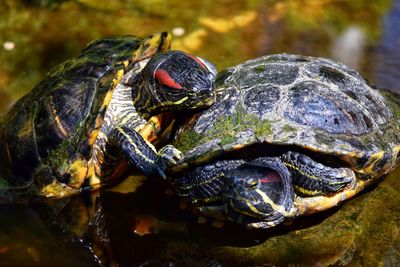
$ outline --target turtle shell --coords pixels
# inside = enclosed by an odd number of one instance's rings
[[[5,178],[12,188],[28,188],[33,181],[33,175],[45,164],[49,166],[60,166],[63,161],[78,154],[88,158],[92,151],[92,146],[100,129],[108,106],[111,100],[114,89],[123,75],[127,71],[137,62],[150,57],[160,51],[169,49],[170,41],[170,36],[165,32],[142,38],[131,36],[112,37],[95,40],[86,47],[78,57],[68,60],[51,71],[35,88],[16,103],[0,124],[0,152],[1,176]],[[51,177],[42,176],[43,181]]]
[[[178,172],[223,157],[255,158],[261,155],[274,156],[289,147],[293,150],[299,150],[314,157],[322,157],[334,164],[340,162],[349,166],[361,177],[378,177],[392,170],[398,161],[400,146],[400,118],[398,97],[388,92],[380,93],[357,72],[342,64],[328,59],[286,54],[277,54],[258,58],[225,70],[218,74],[216,83],[217,101],[212,107],[198,115],[178,131],[178,136],[172,144],[185,153],[184,157],[171,171]],[[261,143],[269,148],[257,149]]]

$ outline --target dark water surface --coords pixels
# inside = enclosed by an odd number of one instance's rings
[[[222,228],[213,227],[210,222],[199,225],[197,216],[181,207],[178,199],[165,193],[166,189],[157,181],[146,180],[134,193],[124,194],[104,191],[99,195],[83,195],[46,206],[0,205],[0,266],[96,266],[94,255],[107,255],[108,263],[126,266],[400,266],[400,171],[396,170],[376,187],[346,203],[341,207],[325,213],[300,219],[291,224],[268,231],[249,231],[228,223]],[[352,66],[376,85],[400,92],[400,0],[356,1],[327,0],[323,1],[230,1],[226,0],[206,1],[175,1],[41,0],[3,0],[0,5],[0,114],[4,114],[9,106],[34,86],[53,67],[76,54],[91,40],[102,36],[123,34],[144,35],[165,30],[175,32],[173,47],[204,57],[221,69],[261,55],[283,52],[333,58]],[[90,203],[96,196],[103,212],[95,218],[98,229],[87,223],[91,210],[84,209],[82,203]],[[92,231],[98,231],[97,240],[93,239]]]

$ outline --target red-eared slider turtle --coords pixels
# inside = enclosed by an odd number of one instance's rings
[[[19,100],[0,123],[0,154],[1,176],[4,180],[1,186],[2,192],[9,191],[19,195],[16,200],[40,197],[61,197],[87,189],[94,189],[111,183],[125,170],[128,163],[136,167],[146,174],[164,176],[164,171],[168,162],[172,162],[180,153],[171,146],[167,146],[158,151],[139,133],[150,117],[168,111],[209,107],[216,98],[213,90],[214,68],[200,59],[179,51],[167,51],[170,46],[170,35],[164,32],[144,38],[130,36],[112,37],[95,40],[86,47],[79,56],[67,61],[54,69],[28,94]]]
[[[184,157],[171,170],[172,181],[175,185],[179,194],[198,206],[204,213],[216,216],[221,212],[231,220],[256,228],[267,228],[275,225],[287,218],[291,218],[330,208],[351,197],[383,175],[393,170],[399,161],[400,139],[400,99],[398,95],[378,91],[356,72],[343,64],[328,59],[282,54],[266,56],[246,62],[221,72],[217,75],[216,84],[217,100],[215,104],[195,117],[179,131],[173,145],[184,152]]]

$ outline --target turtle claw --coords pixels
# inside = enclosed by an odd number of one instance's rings
[[[341,191],[346,188],[350,187],[351,188],[355,182],[356,180],[354,173],[351,169],[345,168],[339,168],[334,171],[336,172],[331,171],[330,175],[326,175],[325,179],[322,179],[320,185],[324,187],[324,192],[331,193],[335,193]]]
[[[159,164],[157,164],[157,174],[164,179],[166,179],[165,170],[167,169],[168,165],[173,165],[177,164],[177,160],[180,160],[182,157],[182,152],[181,152],[171,145],[166,145],[166,146],[160,149],[158,153],[159,157]]]
[[[355,174],[353,170],[349,169],[347,169],[343,171],[343,175],[344,177],[335,183],[332,183],[331,186],[335,186],[337,190],[332,192],[341,192],[345,191],[352,190],[356,187],[357,183],[357,179]]]
[[[183,153],[179,150],[175,148],[175,147],[171,145],[166,145],[168,146],[163,147],[169,150],[171,150],[171,152],[170,152],[177,161],[181,160],[183,157]]]
[[[173,165],[177,164],[177,161],[181,159],[183,156],[182,152],[171,145],[167,145],[165,146],[159,150],[159,155],[167,164],[168,165]]]
[[[164,180],[168,179],[167,178],[163,169],[159,167],[158,169],[157,167],[157,174]]]

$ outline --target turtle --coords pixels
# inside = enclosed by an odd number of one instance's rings
[[[164,173],[168,162],[174,162],[180,155],[179,151],[168,145],[157,151],[151,143],[159,133],[152,131],[152,126],[145,126],[147,122],[159,125],[162,132],[163,121],[169,121],[178,110],[204,108],[210,106],[216,98],[213,89],[215,68],[212,64],[200,58],[181,51],[169,51],[171,39],[170,33],[160,32],[143,38],[129,35],[123,36],[104,37],[93,41],[76,57],[66,61],[49,72],[42,81],[16,103],[0,122],[0,168],[2,201],[33,201],[51,198],[60,198],[86,190],[92,190],[114,183],[128,166],[132,166],[149,176],[165,177]]]
[[[400,140],[400,95],[386,90],[379,90],[354,70],[344,64],[325,58],[287,54],[277,54],[259,57],[222,71],[217,74],[215,85],[217,100],[210,108],[195,115],[177,130],[172,144],[184,153],[183,158],[169,168],[168,176],[178,195],[194,205],[196,209],[211,217],[232,221],[243,225],[248,228],[269,228],[297,217],[329,209],[352,197],[394,169],[399,162]]]

